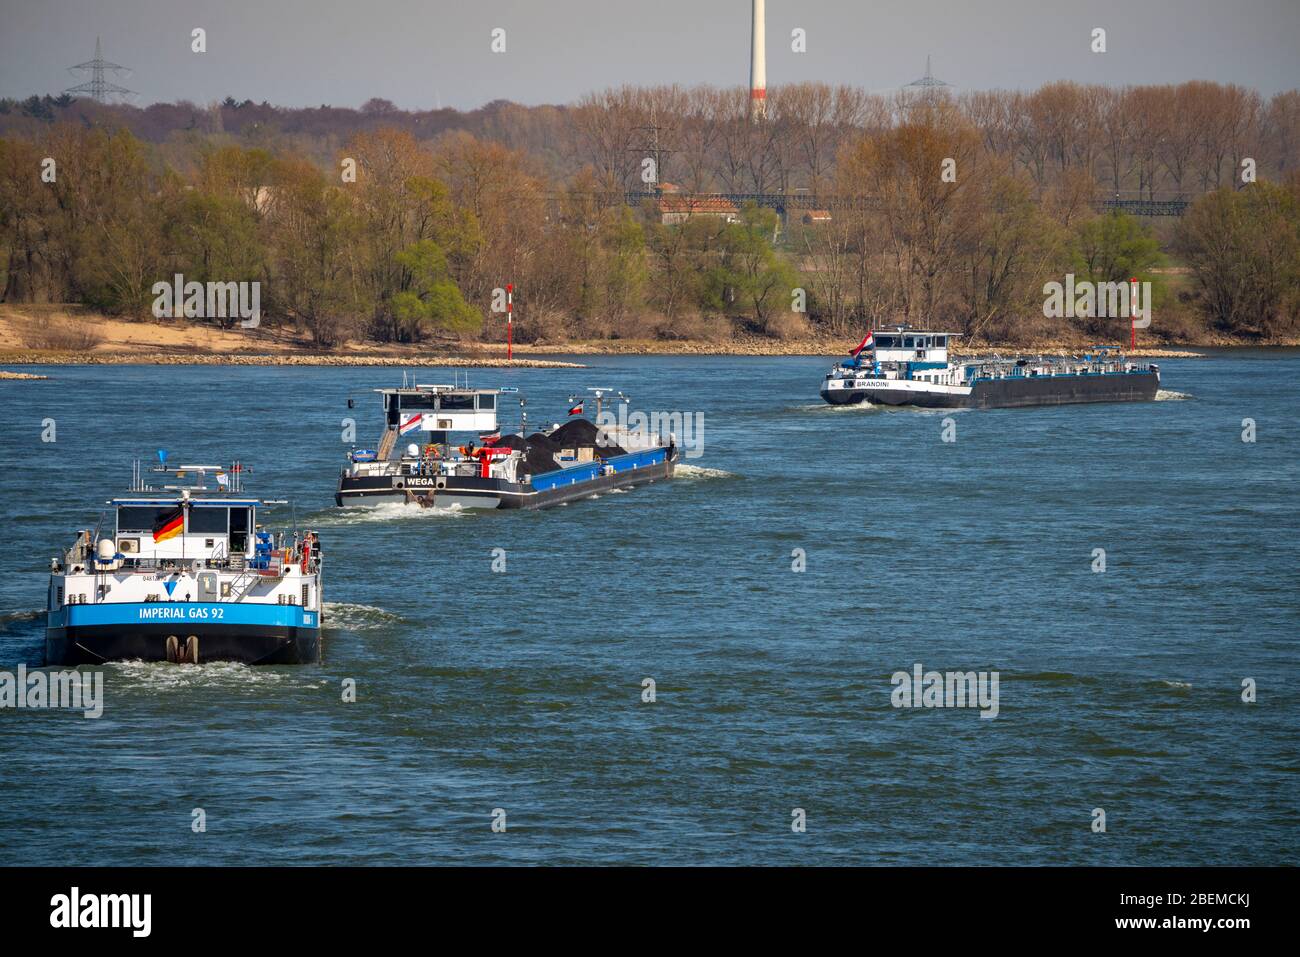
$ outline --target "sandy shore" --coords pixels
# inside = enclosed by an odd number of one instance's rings
[[[551,356],[651,355],[845,357],[853,343],[844,338],[822,337],[783,341],[744,335],[723,341],[681,340],[583,340],[515,345],[513,362],[505,359],[505,343],[429,343],[417,345],[381,345],[373,343],[349,343],[327,352],[288,331],[267,329],[221,329],[210,323],[181,320],[129,321],[78,312],[74,307],[0,305],[0,363],[13,365],[84,364],[216,364],[337,366],[426,366],[564,368],[582,367],[579,363],[545,358]],[[996,354],[1078,354],[1090,348],[1091,343],[1060,340],[958,348],[953,355],[978,357]],[[1191,345],[1155,343],[1140,345],[1129,355],[1148,358],[1194,358],[1204,355],[1198,349],[1252,345],[1297,346],[1300,342],[1256,343],[1217,341]]]
[[[44,351],[28,351],[19,353],[0,353],[0,364],[15,365],[125,365],[130,364],[163,365],[320,366],[355,367],[455,367],[478,368],[502,367],[525,368],[584,368],[584,364],[565,361],[517,358],[512,360],[488,356],[403,356],[356,354],[347,355],[282,353],[272,354],[225,354],[211,353],[177,354],[70,352]],[[23,377],[16,374],[9,377]]]

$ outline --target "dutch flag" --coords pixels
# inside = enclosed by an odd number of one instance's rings
[[[870,348],[874,349],[873,340],[873,334],[869,331],[859,345],[851,351],[850,355],[856,358],[866,349]]]
[[[416,429],[421,425],[423,417],[421,413],[415,413],[401,421],[399,433],[404,435]]]

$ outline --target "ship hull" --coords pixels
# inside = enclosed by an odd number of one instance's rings
[[[45,651],[47,665],[91,665],[117,661],[133,661],[190,663],[237,662],[252,665],[293,665],[320,662],[321,646],[319,629],[208,626],[195,627],[138,626],[129,631],[106,627],[47,629]],[[193,657],[191,638],[197,639],[197,660]]]
[[[913,388],[821,389],[822,398],[835,405],[869,402],[873,404],[927,408],[967,408],[988,409],[1154,400],[1159,388],[1159,375],[1153,371],[1120,374],[1033,376],[978,380],[968,392],[934,391]]]
[[[387,476],[341,477],[335,503],[340,506],[391,503],[409,503],[438,508],[495,509],[537,509],[551,507],[594,496],[602,492],[632,487],[672,478],[677,458],[664,448],[614,457],[608,463],[616,470],[611,474],[602,474],[598,462],[536,475],[531,483],[514,483],[502,479],[458,476],[414,480],[410,477]]]
[[[254,665],[319,663],[321,656],[320,615],[293,605],[222,603],[170,602],[70,605],[48,614],[45,647],[47,665],[78,665],[131,660],[185,663],[231,661]]]

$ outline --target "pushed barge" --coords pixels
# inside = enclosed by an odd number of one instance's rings
[[[601,416],[604,401],[626,402],[628,397],[607,389],[593,389],[598,424],[580,416],[584,402],[571,406],[567,423],[528,434],[524,400],[520,399],[521,427],[517,434],[501,435],[498,424],[500,398],[517,390],[415,384],[409,387],[376,390],[383,398],[386,425],[376,449],[353,449],[340,476],[335,498],[337,506],[399,502],[429,507],[479,509],[533,509],[553,506],[608,491],[671,478],[680,453],[675,440],[621,427]],[[407,434],[421,438],[398,450],[399,440]],[[452,444],[455,432],[469,435],[462,445]]]
[[[1159,366],[1128,361],[1118,349],[1100,346],[1080,357],[1038,357],[992,358],[949,361],[948,344],[958,334],[920,331],[901,326],[878,333],[869,333],[846,361],[837,364],[825,377],[819,394],[829,403],[837,405],[865,402],[885,405],[936,408],[1002,408],[1101,402],[1154,400],[1160,384]]]
[[[257,523],[259,508],[279,504],[242,495],[242,466],[166,465],[166,453],[159,451],[160,465],[150,470],[191,484],[147,485],[145,471],[137,463],[129,495],[110,500],[114,525],[109,529],[83,530],[65,556],[51,560],[45,649],[47,665],[75,665],[130,660],[200,663],[226,660],[251,664],[297,664],[319,661],[321,648],[321,549],[315,533],[273,535]]]

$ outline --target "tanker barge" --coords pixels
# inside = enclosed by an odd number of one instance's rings
[[[820,393],[826,402],[837,405],[860,403],[931,408],[1006,408],[1083,403],[1154,400],[1161,382],[1158,364],[1131,362],[1116,348],[1100,346],[1081,356],[1048,356],[949,360],[948,350],[955,333],[922,331],[899,325],[888,331],[870,332],[854,351],[825,375]]]

